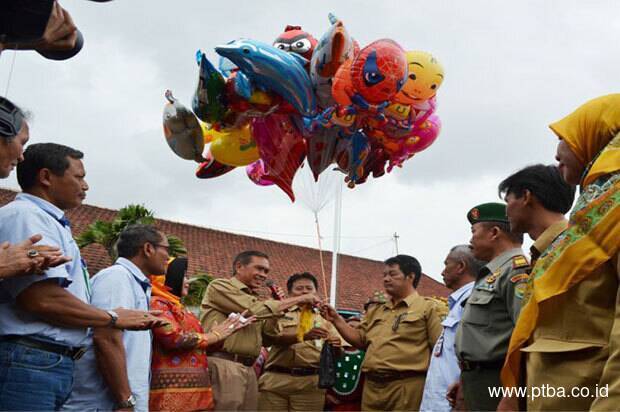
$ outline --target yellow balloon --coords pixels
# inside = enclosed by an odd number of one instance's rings
[[[430,53],[422,51],[407,51],[406,56],[409,74],[407,80],[397,95],[394,100],[397,102],[409,105],[427,100],[435,96],[444,79],[444,70],[440,63]]]
[[[259,159],[259,152],[256,143],[251,134],[250,125],[245,125],[238,128],[221,131],[208,130],[205,136],[205,140],[210,138],[211,142],[210,150],[213,158],[221,163],[232,166],[244,166],[254,162]]]

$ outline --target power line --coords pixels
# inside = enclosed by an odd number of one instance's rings
[[[364,248],[351,252],[349,252],[349,254],[354,255],[359,253],[370,249],[375,248],[382,245],[393,242],[393,238],[391,237],[386,240],[376,243]]]

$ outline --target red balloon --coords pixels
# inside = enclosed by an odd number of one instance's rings
[[[236,167],[223,164],[214,159],[209,150],[205,155],[206,161],[200,163],[195,173],[197,178],[205,179],[217,177],[229,172]]]
[[[408,74],[407,63],[404,50],[395,41],[388,39],[382,39],[371,43],[360,51],[353,59],[346,62],[341,66],[335,76],[332,88],[332,93],[337,103],[345,106],[351,104],[352,98],[356,95],[362,98],[369,104],[379,104],[392,99],[402,87]]]
[[[288,115],[278,114],[272,114],[265,117],[253,118],[251,124],[252,134],[258,146],[260,156],[264,163],[267,174],[262,177],[272,181],[289,196],[290,200],[295,201],[292,185],[295,174],[305,159],[306,145],[301,133]]]

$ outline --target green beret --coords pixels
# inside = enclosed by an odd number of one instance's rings
[[[474,207],[467,213],[467,218],[472,225],[479,222],[500,222],[509,223],[506,213],[506,205],[501,203],[485,203]]]

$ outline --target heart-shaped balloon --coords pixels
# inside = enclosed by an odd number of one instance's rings
[[[259,152],[268,173],[264,178],[273,182],[285,192],[294,203],[295,199],[292,187],[292,181],[297,171],[305,159],[306,145],[298,126],[294,123],[289,115],[279,114],[272,114],[265,117],[259,117],[252,119],[251,126],[252,134],[258,146]]]

